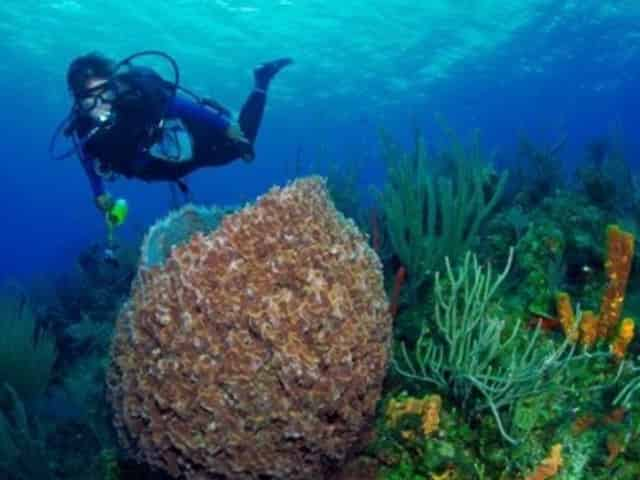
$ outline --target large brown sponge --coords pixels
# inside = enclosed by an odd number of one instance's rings
[[[137,459],[169,472],[173,477],[190,479],[321,479],[330,468],[340,465],[358,444],[375,410],[389,356],[391,323],[379,259],[354,224],[335,210],[322,179],[314,177],[296,181],[284,188],[274,188],[251,205],[224,218],[218,229],[205,235],[197,232],[189,242],[174,248],[162,266],[141,267],[133,287],[132,296],[121,312],[112,348],[112,363],[108,376],[108,395],[115,411],[115,423],[122,443]]]

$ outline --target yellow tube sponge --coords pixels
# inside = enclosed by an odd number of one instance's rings
[[[548,457],[544,459],[532,474],[526,477],[526,480],[547,480],[553,478],[558,472],[563,465],[562,448],[562,444],[554,444],[552,447]]]
[[[611,345],[611,353],[619,360],[623,358],[627,350],[627,348],[634,336],[634,321],[630,318],[625,318],[621,323],[618,334]]]
[[[607,230],[607,249],[605,267],[607,282],[600,310],[599,338],[608,338],[617,325],[622,311],[627,283],[634,253],[634,247],[635,237],[631,233],[623,231],[616,225],[608,225]]]
[[[595,343],[598,337],[598,324],[599,320],[597,315],[591,310],[587,310],[582,313],[580,324],[580,343],[586,347],[592,347]]]
[[[428,395],[421,399],[411,397],[399,400],[391,399],[387,405],[386,414],[387,421],[390,425],[395,426],[398,420],[405,415],[412,414],[420,416],[422,421],[421,425],[423,435],[428,436],[438,431],[440,420],[440,411],[442,403],[442,399],[438,394]],[[415,438],[414,432],[408,431],[402,432],[404,438],[411,439]]]
[[[563,328],[565,334],[570,341],[575,342],[578,340],[579,335],[579,331],[576,325],[575,317],[569,294],[565,292],[558,292],[556,295],[556,307],[558,318]]]

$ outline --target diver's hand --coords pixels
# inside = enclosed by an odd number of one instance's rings
[[[98,209],[105,214],[111,210],[114,206],[115,202],[112,196],[108,193],[103,193],[105,194],[100,195],[95,198],[95,202]]]
[[[226,136],[235,142],[240,143],[244,143],[248,144],[250,143],[238,123],[232,121],[227,128],[225,132]]]
[[[126,219],[128,212],[128,206],[126,200],[122,198],[115,199],[110,195],[106,193],[96,197],[96,204],[99,210],[104,213],[105,219],[109,225],[113,227],[121,225]]]
[[[227,129],[225,133],[228,138],[235,142],[239,152],[239,157],[243,159],[246,162],[252,162],[255,156],[253,146],[249,140],[246,137],[239,124],[232,122]]]

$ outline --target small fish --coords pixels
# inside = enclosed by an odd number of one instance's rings
[[[562,330],[562,326],[559,320],[555,318],[549,317],[545,317],[537,315],[533,315],[529,320],[527,324],[529,328],[534,329],[540,324],[540,329],[547,331],[558,331]]]
[[[593,415],[589,414],[585,414],[577,418],[572,425],[571,430],[574,435],[578,435],[582,433],[596,424],[597,420]]]
[[[625,418],[627,412],[624,407],[618,407],[605,416],[604,415],[603,422],[605,424],[614,424],[621,423]]]

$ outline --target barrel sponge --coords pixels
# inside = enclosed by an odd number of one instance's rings
[[[187,204],[177,210],[173,211],[168,215],[154,224],[147,232],[143,240],[141,248],[140,262],[147,267],[161,265],[169,255],[171,249],[187,242],[196,232],[208,233],[216,229],[224,215],[230,213],[233,209],[223,209],[216,207],[204,207],[191,204]]]
[[[123,446],[137,459],[164,470],[177,479],[319,479],[343,462],[360,444],[373,416],[388,362],[392,322],[383,285],[380,261],[356,226],[337,212],[330,200],[324,180],[312,176],[269,191],[253,204],[223,218],[216,231],[194,234],[189,241],[172,249],[163,265],[140,268],[129,299],[118,318],[107,385],[108,396],[114,408],[116,428]]]

